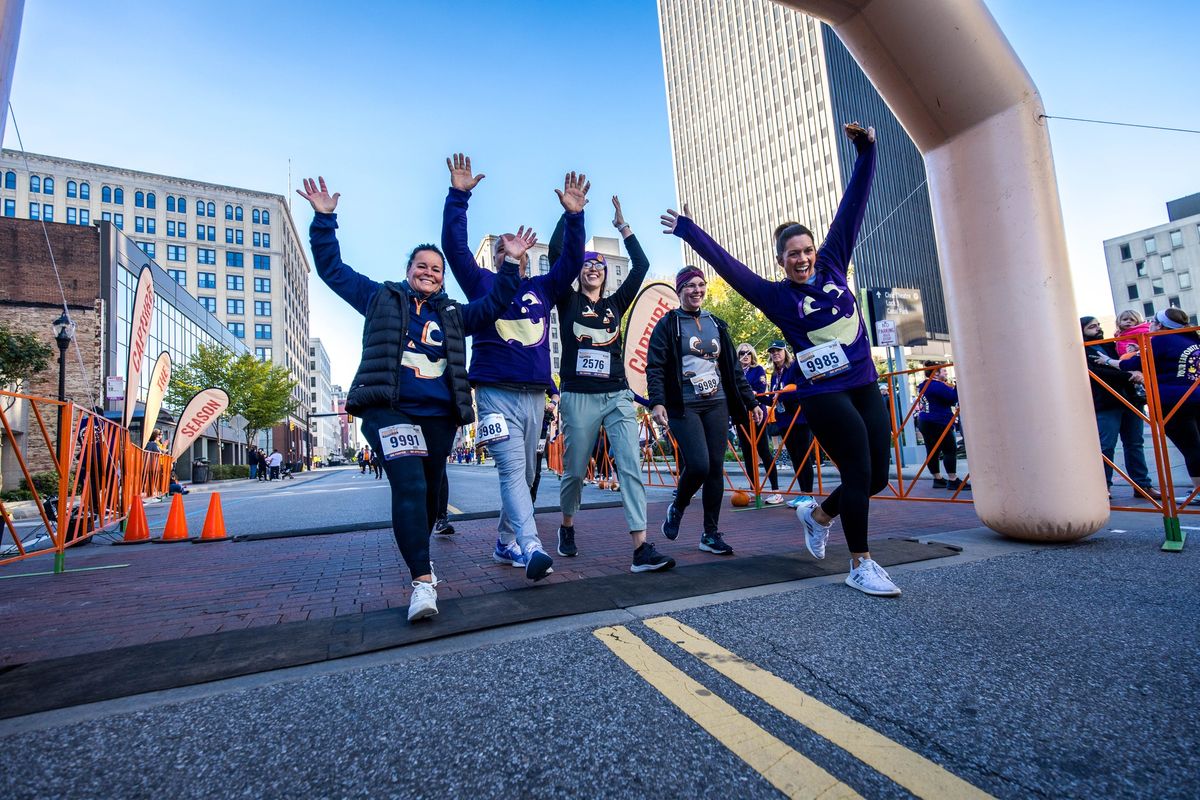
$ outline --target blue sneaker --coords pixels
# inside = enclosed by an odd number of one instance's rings
[[[815,502],[813,496],[809,495],[802,495],[788,501],[787,504],[790,507],[795,508],[803,504],[811,502]]]
[[[526,578],[535,581],[541,580],[553,572],[552,568],[553,560],[544,550],[540,544],[531,545],[525,556],[526,562]]]
[[[504,545],[498,538],[492,556],[494,561],[503,564],[507,564],[516,568],[526,568],[526,560],[524,555],[515,541]]]
[[[673,502],[668,507],[665,520],[662,524],[661,529],[665,537],[670,540],[675,540],[678,536],[682,517],[682,513],[677,510]]]

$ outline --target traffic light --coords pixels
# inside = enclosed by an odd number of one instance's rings
[[[296,427],[295,422],[290,420],[289,425],[289,431],[295,431]]]

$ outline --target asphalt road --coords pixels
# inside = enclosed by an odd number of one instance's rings
[[[785,591],[613,613],[612,619],[553,623],[410,648],[353,661],[0,723],[0,761],[10,797],[516,797],[780,797],[779,785],[797,787],[794,796],[814,796],[809,764],[832,781],[827,796],[910,797],[922,785],[921,796],[964,797],[976,790],[997,797],[1195,797],[1200,773],[1200,660],[1194,658],[1200,623],[1192,612],[1200,585],[1200,553],[1159,553],[1160,530],[1104,532],[1077,545],[1042,548],[1002,544],[986,531],[960,535],[964,557],[893,570],[905,594],[895,601],[869,598],[825,579]],[[712,643],[695,656],[654,628],[661,617],[689,626]],[[645,647],[640,656],[625,661],[607,642],[617,624]],[[753,664],[745,688],[716,670],[742,664],[736,656]],[[837,719],[818,734],[810,713],[827,705]],[[690,712],[668,699],[672,686],[689,686]],[[864,731],[888,746],[862,747]]]

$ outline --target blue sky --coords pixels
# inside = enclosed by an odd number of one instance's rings
[[[290,158],[293,189],[304,175],[323,174],[341,196],[341,236],[346,262],[377,279],[398,277],[407,251],[418,241],[437,241],[447,176],[444,158],[456,149],[468,152],[487,177],[473,200],[472,236],[531,223],[547,238],[559,211],[553,190],[565,170],[585,170],[593,180],[589,233],[609,235],[610,195],[617,193],[657,272],[669,273],[679,266],[679,248],[656,230],[659,212],[675,202],[655,2],[255,3],[95,2],[42,0],[27,3],[11,99],[27,150],[287,194]],[[1048,113],[1200,129],[1192,81],[1200,8],[1189,2],[1064,2],[987,0],[990,8],[1040,89]],[[1050,125],[1080,311],[1108,314],[1111,310],[1101,240],[1166,221],[1165,200],[1200,191],[1200,136],[1052,121]],[[334,381],[347,385],[358,362],[361,321],[313,276],[311,334],[323,338],[334,362]],[[303,234],[311,214],[298,197],[295,216]],[[3,144],[17,146],[11,121]]]

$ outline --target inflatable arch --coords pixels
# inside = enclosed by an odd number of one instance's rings
[[[981,0],[909,0],[903,3],[862,0],[775,0],[829,22],[925,156],[960,386],[960,396],[977,513],[987,526],[1011,538],[1036,541],[1072,541],[1092,534],[1107,522],[1109,510],[1085,361],[1079,334],[1058,191],[1040,96],[1027,72]],[[1037,364],[1037,382],[1024,379],[1032,362]]]

